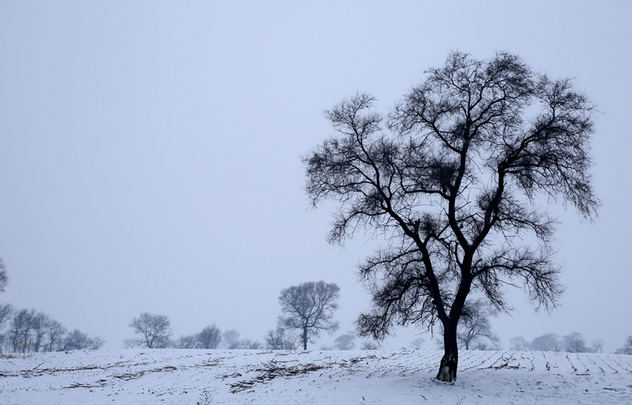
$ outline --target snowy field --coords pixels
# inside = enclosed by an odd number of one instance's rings
[[[454,385],[435,382],[434,378],[441,355],[441,351],[345,351],[280,352],[237,350],[121,350],[109,351],[40,354],[25,358],[0,359],[0,404],[204,404],[463,404],[632,404],[632,356],[608,354],[574,354],[545,352],[461,351],[458,381]]]

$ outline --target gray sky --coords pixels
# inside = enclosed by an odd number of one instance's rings
[[[322,111],[359,90],[374,93],[384,111],[422,79],[424,69],[442,64],[450,50],[464,50],[484,59],[500,49],[518,53],[535,69],[555,77],[568,76],[598,105],[594,143],[594,185],[603,205],[595,224],[580,219],[573,211],[559,211],[558,255],[566,292],[554,313],[535,313],[521,292],[510,293],[516,311],[493,322],[504,343],[517,334],[530,338],[546,332],[583,332],[589,339],[602,338],[611,351],[632,331],[628,302],[632,279],[627,258],[631,220],[629,162],[632,41],[632,3],[575,1],[487,2],[486,8],[464,2],[265,2],[55,1],[1,1],[0,10],[0,253],[8,267],[10,282],[1,301],[45,311],[68,327],[104,337],[113,348],[132,335],[127,323],[142,310],[169,315],[176,335],[194,333],[211,322],[258,340],[277,323],[279,289],[301,282],[322,279],[341,286],[339,318],[344,332],[368,303],[368,292],[358,283],[356,265],[373,246],[369,237],[358,237],[343,247],[329,246],[325,241],[333,205],[311,210],[304,192],[304,171],[300,158],[331,133]],[[418,332],[413,329],[399,332],[391,345],[406,343]]]

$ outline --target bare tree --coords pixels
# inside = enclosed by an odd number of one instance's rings
[[[8,337],[8,333],[1,333],[3,329],[4,325],[12,316],[14,311],[12,305],[8,304],[0,304],[0,354],[2,354],[5,343]]]
[[[20,352],[25,353],[30,349],[33,337],[32,320],[36,313],[34,310],[26,310],[24,309],[17,312],[12,319],[11,328],[9,332],[9,336],[14,352]]]
[[[626,339],[623,347],[616,350],[615,353],[619,354],[623,354],[632,355],[632,336],[628,336]]]
[[[5,322],[9,320],[12,315],[14,311],[13,306],[10,304],[0,304],[0,327],[1,329]]]
[[[221,331],[215,325],[211,325],[206,327],[200,332],[196,335],[196,339],[199,345],[199,348],[208,349],[215,349],[218,347],[221,340]]]
[[[380,347],[380,343],[374,340],[364,340],[361,345],[361,349],[364,350],[378,350]]]
[[[235,348],[238,344],[240,338],[240,334],[237,330],[233,329],[229,330],[227,330],[222,333],[222,336],[223,346],[229,349],[231,349]]]
[[[67,331],[57,320],[49,319],[45,325],[46,341],[46,350],[50,352],[64,349],[63,348],[63,342],[64,336]]]
[[[254,350],[263,348],[263,345],[261,343],[254,340],[248,339],[242,339],[234,343],[231,347],[231,349],[243,349]]]
[[[232,330],[227,330],[222,333],[221,338],[224,347],[228,349],[259,349],[263,347],[261,343],[250,339],[240,339],[240,334],[237,330],[231,329]]]
[[[317,336],[323,330],[331,333],[338,328],[338,323],[333,321],[333,317],[334,313],[337,308],[337,300],[339,296],[339,287],[333,283],[326,283],[322,281],[316,282],[307,282],[282,290],[280,294],[279,299],[284,315],[280,321],[284,327],[299,330],[301,334],[301,341],[303,345],[303,350],[307,350],[307,343],[313,338]]]
[[[141,313],[139,317],[133,319],[129,326],[133,329],[135,333],[141,336],[138,342],[148,348],[165,348],[169,343],[169,338],[171,334],[170,326],[170,322],[166,315],[162,315],[145,313]]]
[[[197,340],[197,335],[185,335],[187,336],[182,336],[180,337],[174,342],[175,348],[180,349],[195,349],[199,347],[198,344],[199,344]]]
[[[355,342],[356,336],[352,333],[347,333],[339,336],[334,340],[334,346],[339,350],[352,350],[355,346]]]
[[[0,292],[4,291],[8,282],[8,278],[5,265],[2,258],[0,258]]]
[[[593,125],[591,117],[592,106],[586,98],[575,91],[569,79],[554,80],[533,71],[517,56],[502,52],[487,60],[477,60],[466,54],[455,52],[448,57],[444,67],[428,70],[426,81],[411,90],[386,118],[372,109],[373,97],[361,93],[333,107],[326,115],[339,135],[327,140],[306,158],[307,192],[314,205],[327,198],[338,200],[341,207],[330,234],[330,242],[340,243],[362,228],[384,235],[385,246],[361,266],[360,270],[373,295],[373,309],[358,320],[361,333],[383,338],[394,324],[418,324],[430,326],[438,321],[442,323],[444,351],[437,378],[442,381],[454,381],[458,363],[457,328],[469,291],[479,291],[499,310],[507,309],[501,289],[508,282],[522,281],[534,303],[548,308],[554,305],[561,290],[558,284],[558,269],[551,260],[549,247],[555,224],[539,205],[547,201],[541,195],[574,205],[583,216],[593,218],[598,203],[591,187],[589,145]]]
[[[62,349],[63,351],[78,350],[96,350],[102,346],[104,342],[100,337],[90,338],[88,335],[76,329],[65,336]]]
[[[460,344],[464,345],[466,350],[472,348],[485,349],[488,347],[482,345],[490,345],[494,347],[498,346],[499,338],[492,332],[489,317],[494,315],[494,311],[489,308],[483,300],[474,300],[471,304],[466,303],[463,310],[461,321],[460,328],[457,334],[457,339]]]
[[[602,353],[603,351],[603,341],[600,339],[596,339],[598,340],[594,340],[592,344],[590,346],[588,351],[592,353]]]
[[[515,337],[510,340],[510,349],[516,351],[520,351],[527,350],[530,348],[530,344],[525,338],[520,336],[521,337]]]
[[[560,351],[562,347],[561,341],[558,335],[552,333],[548,333],[537,337],[533,339],[530,345],[530,348],[535,351]]]
[[[419,350],[422,346],[425,341],[423,338],[419,337],[411,341],[410,344],[414,350]]]
[[[33,336],[31,344],[32,350],[34,352],[39,352],[43,345],[43,341],[46,334],[46,326],[50,319],[47,315],[41,312],[37,312],[30,318],[31,328],[33,331]]]
[[[269,330],[264,339],[266,344],[266,348],[272,350],[296,350],[297,347],[296,338],[287,332],[286,329],[279,325],[275,330]]]
[[[574,353],[583,353],[591,351],[589,347],[587,346],[584,338],[582,334],[578,332],[574,332],[564,336],[563,339],[563,345],[564,351]]]

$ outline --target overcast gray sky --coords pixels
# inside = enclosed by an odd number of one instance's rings
[[[109,347],[119,347],[132,334],[127,325],[141,310],[169,315],[176,335],[193,333],[210,323],[239,330],[243,336],[261,340],[266,330],[274,327],[279,313],[278,294],[282,288],[304,281],[323,279],[341,285],[339,319],[345,332],[368,303],[368,292],[358,283],[356,265],[371,250],[371,238],[359,237],[341,248],[325,243],[332,206],[311,210],[304,192],[304,170],[300,158],[333,132],[322,115],[325,109],[360,90],[374,94],[385,111],[423,77],[423,70],[442,64],[450,50],[463,50],[483,59],[502,49],[520,54],[534,69],[555,77],[568,76],[599,106],[593,145],[595,188],[603,204],[594,224],[554,207],[562,223],[557,234],[558,259],[566,292],[554,313],[535,313],[522,292],[510,292],[516,310],[493,321],[504,343],[517,334],[530,338],[546,332],[582,332],[590,339],[603,338],[609,351],[619,346],[632,329],[629,299],[632,277],[629,265],[631,110],[632,2],[546,1],[512,2],[409,2],[332,2],[54,1],[0,1],[0,253],[8,267],[10,282],[0,301],[45,311],[67,326],[105,337]],[[390,341],[392,345],[405,344],[419,332],[409,328]]]

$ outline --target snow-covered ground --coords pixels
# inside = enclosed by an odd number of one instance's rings
[[[632,404],[632,356],[605,354],[573,354],[544,352],[462,351],[460,355],[458,380],[454,385],[434,381],[441,351],[314,351],[306,352],[229,350],[121,350],[110,351],[38,354],[25,358],[0,359],[0,404],[191,404],[464,404]]]

